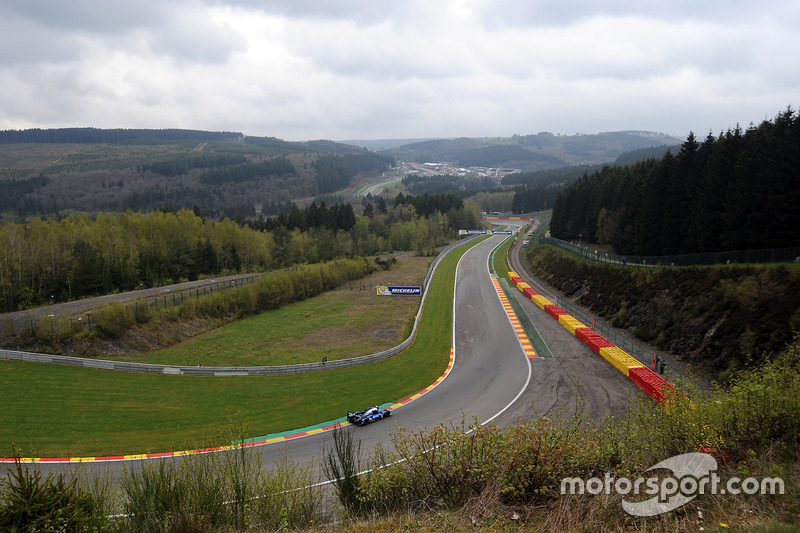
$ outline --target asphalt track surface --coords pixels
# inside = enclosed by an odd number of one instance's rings
[[[552,352],[554,357],[527,359],[492,282],[488,262],[492,250],[503,242],[503,236],[492,236],[464,254],[457,268],[453,328],[454,364],[450,374],[427,394],[394,410],[392,417],[363,427],[345,426],[345,430],[354,432],[366,457],[379,444],[391,450],[390,431],[394,426],[410,429],[431,428],[441,422],[461,425],[463,419],[469,424],[476,419],[483,423],[491,420],[500,425],[510,424],[519,418],[532,418],[545,415],[562,406],[568,411],[573,408],[578,397],[582,397],[587,412],[594,417],[623,414],[629,404],[631,395],[642,394],[632,382],[531,302],[517,298]],[[285,457],[306,464],[313,461],[320,480],[325,481],[321,467],[325,449],[332,448],[332,433],[325,432],[286,441],[249,448],[261,455],[268,466]],[[36,466],[43,472],[79,470],[83,474],[94,474],[115,479],[126,469],[134,468],[139,460],[127,461],[72,463],[40,463]],[[183,461],[186,456],[178,456],[151,461]],[[0,465],[0,476],[7,468],[11,465]],[[368,406],[353,406],[354,411]]]

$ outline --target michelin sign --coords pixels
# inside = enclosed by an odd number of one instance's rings
[[[400,295],[421,296],[421,286],[377,286],[377,294],[385,296],[388,295]]]

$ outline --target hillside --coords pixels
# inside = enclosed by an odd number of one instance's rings
[[[246,137],[240,133],[199,132],[186,130],[99,130],[91,128],[7,131],[0,133],[0,218],[22,218],[72,212],[120,212],[128,210],[148,212],[160,208],[173,210],[198,208],[206,216],[218,219],[276,214],[298,199],[325,196],[348,187],[354,179],[372,179],[394,163],[392,159],[357,147],[329,141],[290,142],[268,137]]]
[[[800,331],[800,269],[783,266],[735,266],[633,269],[607,265],[600,266],[571,259],[559,250],[543,246],[532,246],[527,251],[530,271],[613,325],[631,331],[640,339],[665,351],[682,356],[686,361],[707,369],[725,379],[729,371],[760,363],[784,349]]]
[[[524,171],[531,171],[580,165],[614,162],[621,154],[641,149],[675,144],[677,139],[658,133],[631,131],[597,133],[596,134],[556,135],[545,131],[534,135],[515,135],[509,138],[467,138],[431,140],[409,144],[381,152],[403,161],[429,162],[446,161],[458,166],[467,167],[481,166],[499,168],[518,168]]]

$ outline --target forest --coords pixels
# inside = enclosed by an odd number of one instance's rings
[[[793,247],[800,244],[800,116],[790,108],[771,119],[743,130],[738,126],[715,137],[711,133],[700,143],[691,132],[675,154],[669,151],[659,159],[651,159],[627,166],[607,166],[591,174],[587,174],[563,189],[555,201],[551,223],[552,236],[567,240],[583,239],[611,246],[617,254],[662,255]]]
[[[377,176],[395,163],[393,158],[348,145],[329,141],[289,142],[267,137],[246,137],[238,133],[179,130],[103,130],[91,128],[9,131],[0,131],[0,217],[18,221],[35,216],[43,217],[78,212],[99,212],[150,211],[165,207],[172,210],[191,209],[196,205],[213,218],[256,217],[261,206],[269,206],[263,213],[274,214],[299,199],[334,193],[347,187],[355,176]]]
[[[168,284],[179,281],[239,272],[259,272],[301,264],[373,255],[394,250],[411,250],[424,255],[455,238],[462,223],[477,228],[480,224],[480,212],[475,204],[465,204],[459,199],[430,197],[427,201],[425,215],[420,215],[410,201],[391,206],[386,203],[368,210],[369,216],[355,214],[350,204],[293,206],[289,213],[273,219],[238,223],[226,218],[219,221],[204,218],[199,208],[176,210],[162,209],[147,213],[129,211],[121,213],[75,214],[64,217],[34,218],[27,223],[5,222],[0,227],[0,313],[100,294]]]
[[[233,132],[212,132],[195,130],[173,129],[109,129],[87,128],[68,128],[46,129],[33,128],[24,130],[6,130],[0,131],[0,144],[37,143],[67,143],[90,144],[146,144],[184,141],[199,142],[222,141],[240,141],[244,137],[241,133]]]
[[[557,135],[547,132],[530,135],[515,135],[504,138],[465,138],[428,140],[404,145],[383,151],[398,160],[410,162],[447,161],[457,166],[511,167],[527,171],[561,168],[585,164],[600,164],[610,162],[625,152],[668,144],[674,144],[680,140],[666,135],[643,131],[620,131],[593,134]]]

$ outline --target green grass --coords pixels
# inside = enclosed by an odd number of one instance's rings
[[[505,240],[503,244],[495,250],[492,256],[492,271],[498,278],[507,279],[509,270],[507,257],[511,244],[514,240],[509,238]]]
[[[356,283],[368,290],[347,290],[353,284],[345,284],[338,290],[327,292],[309,299],[289,304],[282,308],[243,319],[202,334],[178,345],[148,353],[112,357],[116,360],[176,365],[196,365],[199,361],[205,366],[268,366],[318,362],[324,353],[330,361],[376,353],[397,345],[408,337],[420,301],[419,297],[389,298],[376,296],[374,285],[382,284],[388,273],[380,271]],[[400,259],[389,275],[415,279],[414,283],[420,284],[430,263],[430,258]]]
[[[449,359],[453,288],[455,267],[462,254],[478,240],[444,257],[433,280],[419,330],[412,346],[401,354],[382,362],[353,368],[295,375],[247,377],[202,377],[132,374],[31,363],[0,361],[0,388],[2,392],[3,422],[0,426],[0,444],[10,453],[10,443],[15,443],[25,457],[113,455],[175,450],[224,444],[224,436],[233,427],[244,426],[245,436],[264,435],[335,419],[357,406],[397,401],[427,386],[443,373]]]

